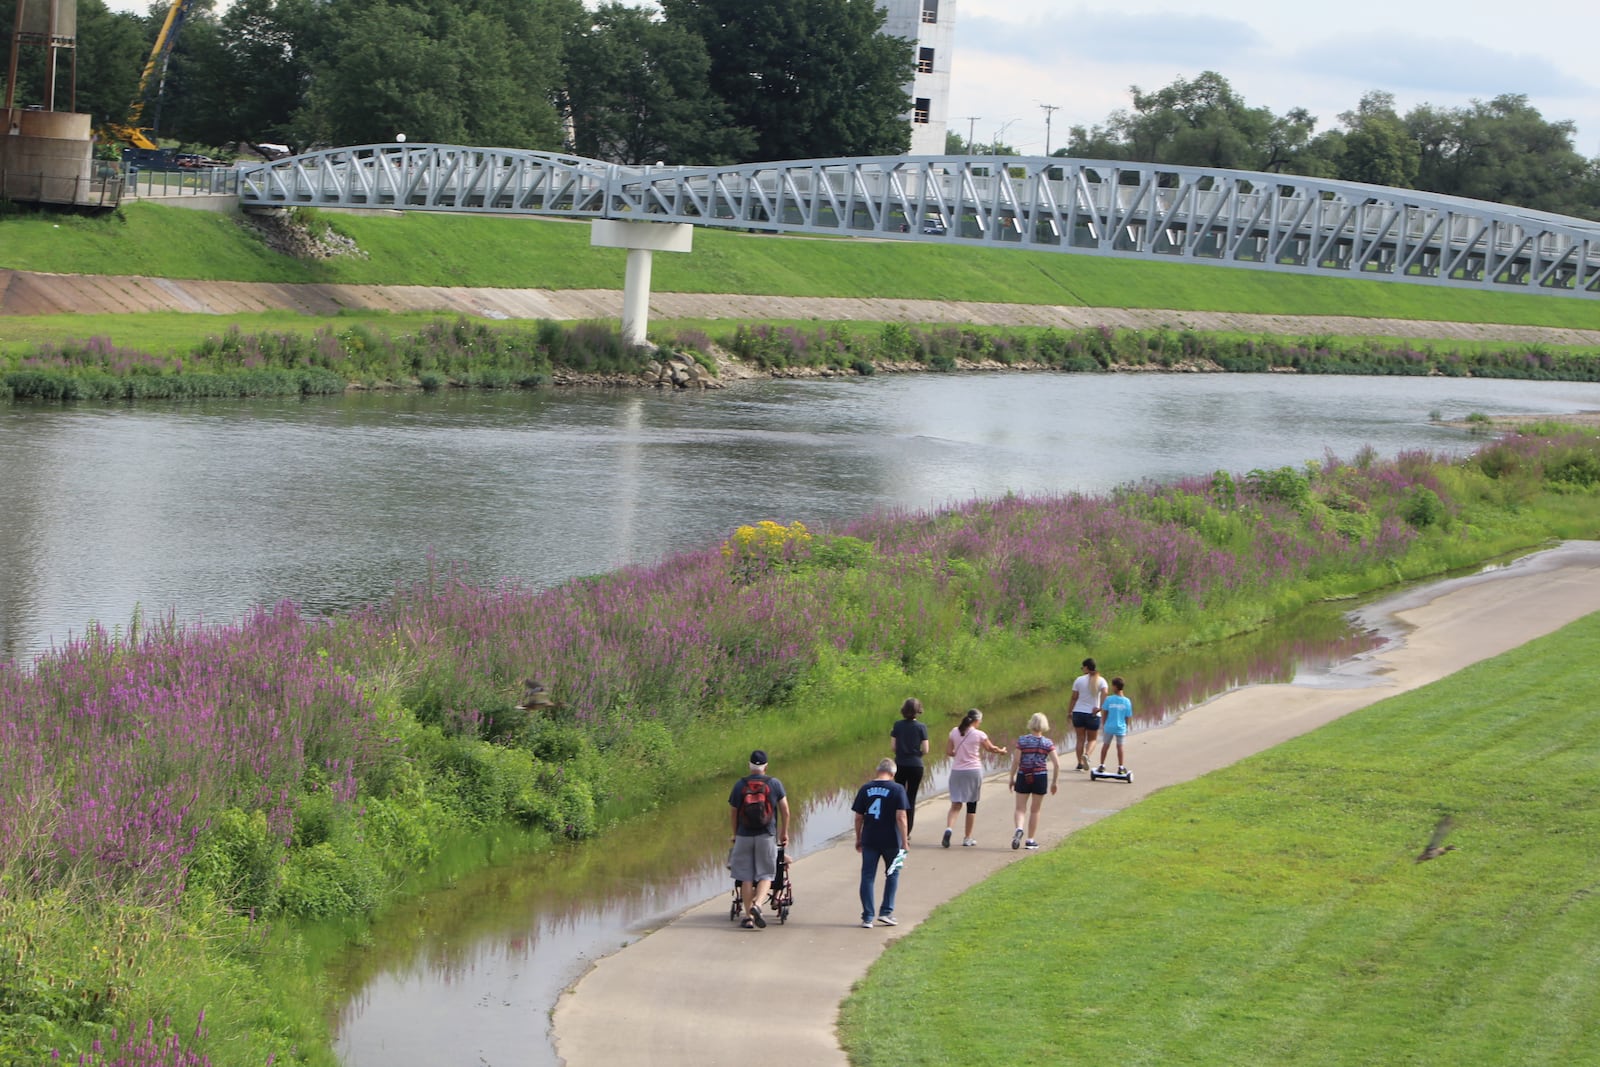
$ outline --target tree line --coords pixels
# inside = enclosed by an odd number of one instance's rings
[[[662,0],[659,12],[612,2],[590,12],[580,0],[237,0],[219,14],[214,0],[198,0],[179,33],[159,96],[143,114],[160,138],[201,146],[272,142],[308,147],[408,140],[561,151],[626,163],[720,164],[751,160],[899,153],[909,145],[907,85],[914,70],[913,43],[884,34],[884,16],[873,0]],[[98,127],[124,120],[169,5],[155,1],[144,15],[113,12],[100,0],[78,0],[76,110],[92,114]],[[43,99],[43,52],[29,49],[19,79],[19,107]],[[71,64],[62,62],[56,107],[67,108]],[[0,0],[0,25],[11,26],[15,0]]]
[[[1055,154],[1072,157],[1239,169],[1332,178],[1461,196],[1588,218],[1600,218],[1600,158],[1586,159],[1574,148],[1575,123],[1546,120],[1524,94],[1507,93],[1463,107],[1442,107],[1423,103],[1400,115],[1392,94],[1380,90],[1365,93],[1354,108],[1338,115],[1338,126],[1319,131],[1317,118],[1298,106],[1279,115],[1264,107],[1250,107],[1222,75],[1209,71],[1150,92],[1132,86],[1132,107],[1115,111],[1101,124],[1071,127],[1067,145]],[[951,151],[967,148],[954,136]]]
[[[659,11],[609,2],[590,12],[580,0],[237,0],[219,14],[213,0],[199,0],[179,36],[159,97],[144,112],[160,136],[193,145],[280,142],[299,148],[408,140],[561,151],[628,164],[699,164],[899,153],[909,144],[907,83],[913,73],[912,42],[887,36],[876,0],[661,0]],[[1523,94],[1507,93],[1460,108],[1420,104],[1401,115],[1390,92],[1371,91],[1327,129],[1307,109],[1251,107],[1221,74],[1208,71],[1152,91],[1131,87],[1132,105],[1091,126],[1075,126],[1057,155],[1301,174],[1450,194],[1600,219],[1600,159],[1586,159],[1573,147],[1574,122],[1546,120]],[[78,0],[77,107],[101,124],[124,119],[168,5],[157,0],[144,15],[111,12],[101,0]],[[25,106],[42,95],[43,54],[31,49],[24,56],[18,103]],[[952,131],[948,151],[1014,154],[1005,145],[970,145]],[[0,0],[0,25],[11,25],[14,0]]]

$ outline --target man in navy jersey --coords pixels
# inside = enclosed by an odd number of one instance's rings
[[[868,929],[874,926],[874,896],[877,867],[881,860],[887,868],[882,904],[876,911],[877,922],[885,926],[897,925],[893,914],[898,883],[901,855],[907,842],[907,815],[910,805],[905,789],[894,780],[897,769],[895,760],[884,758],[877,766],[875,777],[860,788],[852,805],[855,816],[856,849],[862,856],[860,895],[863,908],[861,926]]]

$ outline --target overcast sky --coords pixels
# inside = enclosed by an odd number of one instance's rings
[[[1508,93],[1524,93],[1547,120],[1576,122],[1575,148],[1587,158],[1600,155],[1600,0],[1538,0],[1525,6],[1498,0],[1341,0],[1329,3],[1298,3],[1293,0],[1209,0],[1204,5],[1161,0],[957,0],[950,129],[981,144],[1005,128],[1003,140],[1022,154],[1043,154],[1046,134],[1044,104],[1057,106],[1051,121],[1051,148],[1063,146],[1069,126],[1101,124],[1114,109],[1131,107],[1130,85],[1150,91],[1212,69],[1223,75],[1248,104],[1281,113],[1300,105],[1318,118],[1318,131],[1334,127],[1340,112],[1352,110],[1366,90],[1391,91],[1401,114],[1421,102],[1450,108]]]

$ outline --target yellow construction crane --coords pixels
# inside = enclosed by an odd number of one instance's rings
[[[108,123],[107,129],[112,136],[136,148],[151,151],[157,150],[158,146],[147,134],[147,128],[142,125],[145,109],[152,95],[159,97],[168,63],[180,28],[195,0],[172,0],[165,19],[140,78],[139,85],[126,119],[123,123]]]

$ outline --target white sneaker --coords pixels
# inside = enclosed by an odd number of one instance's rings
[[[878,921],[882,926],[897,926],[897,920],[890,914],[878,915]]]
[[[969,837],[964,839],[962,843],[963,847],[974,847],[978,844],[975,839]]]
[[[874,928],[874,923],[872,919],[868,918],[863,920],[861,923],[861,928],[870,929]]]

